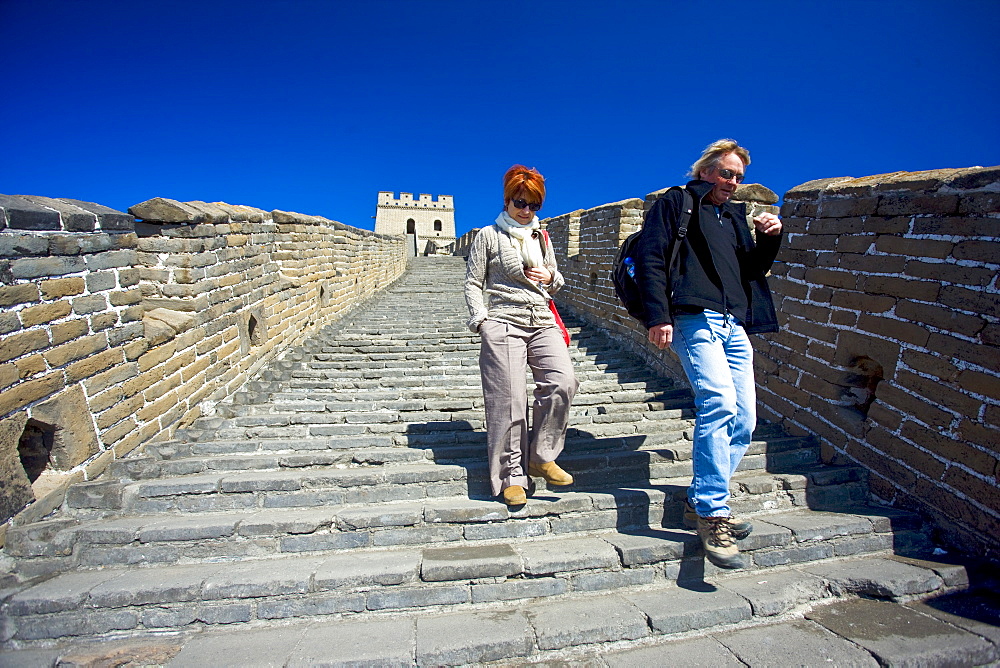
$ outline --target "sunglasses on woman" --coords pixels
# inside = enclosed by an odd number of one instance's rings
[[[528,207],[531,211],[535,212],[539,211],[542,205],[539,203],[529,203],[523,199],[512,199],[511,201],[516,209],[522,209]]]

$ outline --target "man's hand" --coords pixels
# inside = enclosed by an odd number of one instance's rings
[[[661,350],[669,346],[672,342],[673,328],[672,324],[659,324],[648,329],[648,340],[655,345]]]
[[[755,217],[753,220],[756,230],[766,235],[773,236],[779,234],[782,228],[782,222],[778,216],[769,212],[764,212]]]

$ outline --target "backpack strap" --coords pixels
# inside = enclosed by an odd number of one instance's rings
[[[676,235],[676,239],[672,246],[672,250],[667,272],[668,277],[672,275],[679,253],[681,243],[686,236],[694,205],[693,196],[686,186],[674,186],[683,192],[683,198],[680,215],[677,226]]]

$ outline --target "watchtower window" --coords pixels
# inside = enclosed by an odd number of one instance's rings
[[[439,220],[435,220],[433,224],[434,228],[434,230],[439,232],[442,231],[442,222]]]
[[[406,223],[406,234],[415,234],[415,219],[408,219]]]

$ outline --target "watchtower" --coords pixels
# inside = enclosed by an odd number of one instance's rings
[[[448,195],[438,195],[435,199],[429,194],[420,194],[416,201],[411,193],[400,192],[398,199],[392,191],[379,191],[378,198],[375,232],[396,235],[413,235],[413,244],[414,252],[427,255],[448,252],[447,248],[456,240],[453,197]]]

